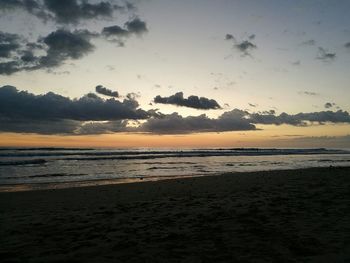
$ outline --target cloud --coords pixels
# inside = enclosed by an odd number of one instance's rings
[[[152,118],[147,121],[141,125],[138,129],[139,132],[142,132],[158,134],[185,134],[189,133],[212,132],[238,131],[247,130],[254,130],[257,128],[252,124],[251,124],[246,120],[242,118],[240,112],[229,112],[222,115],[218,119],[213,119],[209,118],[204,114],[197,116],[193,116],[183,117],[177,113],[170,114],[168,115],[164,115],[160,118]]]
[[[50,71],[52,68],[61,66],[68,60],[75,60],[79,59],[93,51],[95,47],[91,42],[92,38],[106,38],[110,41],[109,37],[114,37],[119,46],[124,46],[124,40],[119,38],[141,35],[148,32],[147,24],[139,18],[135,16],[124,24],[124,29],[118,26],[104,27],[100,33],[92,32],[86,29],[70,30],[68,24],[76,24],[83,20],[105,18],[112,17],[114,11],[117,10],[129,11],[134,9],[134,6],[126,1],[121,4],[117,4],[116,1],[96,1],[90,2],[86,0],[0,0],[0,11],[6,12],[19,10],[23,10],[45,21],[52,20],[61,25],[57,29],[46,36],[42,37],[38,37],[36,41],[32,42],[22,36],[16,34],[12,34],[0,31],[0,75],[10,75],[22,71],[29,71],[43,69]]]
[[[83,20],[101,19],[112,18],[114,11],[129,11],[134,9],[133,5],[127,2],[119,4],[111,4],[116,1],[100,1],[91,3],[91,1],[75,0],[0,0],[0,10],[7,10],[20,9],[45,21],[51,20],[61,24],[75,24],[79,23]]]
[[[255,45],[252,41],[256,38],[255,34],[250,35],[247,40],[237,41],[235,37],[231,34],[226,34],[225,39],[225,40],[232,41],[233,41],[234,45],[234,48],[242,53],[243,56],[250,56],[250,52],[258,47]]]
[[[150,115],[145,111],[139,108],[138,102],[131,98],[125,99],[121,102],[113,98],[105,100],[94,94],[90,93],[78,99],[72,99],[58,95],[54,93],[50,92],[44,95],[36,95],[23,91],[18,91],[15,87],[9,86],[3,86],[0,90],[0,116],[4,118],[15,119],[23,119],[35,121],[65,120],[88,121],[102,121],[111,120],[134,119],[146,119]]]
[[[319,94],[319,93],[308,91],[300,91],[299,94],[302,95],[314,96],[318,96]]]
[[[235,39],[233,35],[231,34],[226,34],[225,39],[226,40],[234,40]]]
[[[323,61],[327,62],[332,61],[336,58],[336,53],[332,53],[325,49],[321,47],[319,47],[318,50],[318,56],[316,58]]]
[[[169,104],[179,106],[189,107],[191,108],[208,110],[211,109],[221,109],[221,107],[215,100],[206,98],[204,97],[192,96],[194,95],[187,97],[189,98],[184,98],[183,93],[184,92],[180,92],[168,97],[162,97],[159,95],[154,98],[154,102],[156,103],[165,104]]]
[[[11,55],[11,53],[18,49],[20,45],[20,38],[17,34],[13,34],[2,32],[0,30],[0,58],[9,58]]]
[[[121,26],[116,25],[114,26],[104,27],[102,31],[102,34],[108,37],[113,36],[121,37],[125,37],[129,35],[129,31],[120,27]]]
[[[136,17],[136,18],[125,23],[125,25],[127,29],[130,33],[140,35],[144,33],[148,32],[148,30],[147,26],[145,22]]]
[[[331,108],[337,104],[329,102],[328,102],[326,103],[325,103],[324,107],[327,109]]]
[[[45,43],[48,49],[47,51],[47,55],[40,58],[39,63],[40,61],[39,67],[51,67],[61,65],[64,60],[71,59],[78,59],[91,52],[94,50],[94,46],[90,42],[91,37],[95,35],[87,30],[77,31],[77,30],[72,32],[62,29],[60,29],[49,34],[49,35],[42,39],[42,42]]]
[[[305,41],[300,44],[300,45],[307,46],[315,46],[316,45],[316,41],[312,39]]]
[[[133,19],[125,23],[123,28],[117,25],[106,27],[104,27],[101,34],[108,40],[113,41],[119,43],[119,46],[124,46],[124,39],[132,36],[133,35],[141,35],[148,32],[147,24],[143,21],[136,17],[136,18]]]
[[[236,44],[235,47],[240,51],[246,55],[249,55],[249,51],[257,48],[257,46],[251,42],[247,40],[241,42]]]
[[[347,42],[344,46],[349,49],[350,49],[350,42]]]
[[[44,0],[45,7],[54,15],[55,20],[59,23],[76,23],[83,19],[93,19],[103,17],[111,17],[113,13],[114,9],[112,5],[108,2],[99,2],[95,4],[92,4],[86,1],[66,0]]]
[[[98,93],[106,96],[118,98],[119,97],[119,93],[117,91],[113,91],[107,88],[102,86],[103,85],[98,85],[97,87],[96,85],[95,91]]]
[[[94,50],[94,46],[90,41],[94,34],[86,30],[76,30],[72,32],[64,29],[59,29],[44,37],[39,39],[37,43],[30,43],[23,39],[20,45],[17,41],[16,49],[12,49],[10,54],[7,60],[0,60],[0,74],[10,75],[16,72],[26,70],[28,71],[40,69],[46,69],[61,66],[67,59],[79,59]],[[40,52],[46,52],[46,55],[34,55]],[[20,39],[18,35],[16,39]]]
[[[2,86],[0,90],[0,132],[34,133],[45,134],[95,134],[119,132],[147,133],[158,134],[183,134],[207,132],[221,132],[251,130],[257,130],[256,125],[280,125],[284,124],[296,126],[306,126],[314,124],[335,123],[345,123],[350,124],[350,114],[346,111],[326,111],[292,114],[282,113],[277,115],[274,110],[254,113],[238,109],[225,112],[216,118],[210,118],[204,114],[197,116],[190,116],[184,117],[175,112],[171,114],[163,114],[155,110],[146,111],[141,109],[133,94],[129,94],[123,101],[119,101],[114,98],[103,99],[94,94],[90,93],[80,98],[72,99],[50,92],[43,95],[36,95],[23,91],[18,91],[14,86]],[[129,120],[135,120],[137,125],[129,125]]]
[[[296,126],[307,126],[309,122],[323,124],[327,122],[334,123],[350,123],[350,117],[348,111],[339,110],[335,112],[331,111],[326,111],[307,113],[300,113],[293,115],[288,114],[283,112],[279,115],[272,114],[262,114],[256,113],[248,114],[246,118],[248,118],[251,123],[258,124],[270,124],[279,125],[286,124]]]
[[[50,33],[46,37],[41,37],[35,42],[29,42],[18,35],[6,33],[0,31],[0,75],[9,75],[21,71],[29,71],[41,69],[48,69],[58,67],[65,63],[68,60],[77,60],[94,51],[95,47],[91,42],[92,39],[103,36],[115,35],[116,31],[115,26],[111,28],[104,28],[101,34],[88,31],[89,30],[76,30],[72,31],[65,29],[59,29]],[[140,34],[146,32],[134,25],[130,27],[136,31],[127,31],[126,36],[130,36],[133,34]],[[141,21],[138,19],[131,20],[131,22],[136,20]],[[42,53],[47,53],[43,55]]]

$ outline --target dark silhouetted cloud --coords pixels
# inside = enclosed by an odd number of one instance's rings
[[[197,116],[190,116],[184,117],[175,112],[171,114],[163,114],[155,110],[147,111],[140,109],[134,94],[129,94],[122,102],[113,98],[103,99],[92,92],[78,99],[72,99],[50,92],[44,95],[36,95],[23,91],[19,91],[13,86],[3,86],[0,90],[0,132],[36,133],[43,134],[95,134],[119,132],[149,133],[156,134],[182,134],[206,132],[219,132],[253,130],[259,129],[255,125],[280,125],[284,124],[296,126],[307,126],[311,124],[338,123],[350,123],[350,117],[348,111],[326,111],[306,113],[300,113],[293,115],[282,113],[278,115],[272,110],[253,113],[238,109],[225,112],[217,118],[210,118],[204,114]],[[127,125],[131,119],[137,121],[138,125]]]
[[[299,94],[302,95],[314,96],[318,96],[319,94],[319,93],[308,91],[300,91]]]
[[[236,44],[235,47],[240,51],[243,53],[248,55],[250,50],[256,49],[257,47],[256,45],[251,42],[247,40],[241,42]]]
[[[15,87],[9,86],[3,86],[0,90],[0,116],[4,118],[15,119],[38,120],[42,121],[59,120],[94,121],[118,120],[125,119],[144,119],[148,118],[148,114],[145,110],[138,109],[139,105],[137,101],[129,98],[125,99],[121,102],[113,98],[105,100],[92,93],[90,93],[78,99],[73,100],[50,92],[44,95],[36,95],[23,91],[18,91]]]
[[[102,86],[103,85],[98,85],[97,87],[96,85],[95,91],[98,93],[106,96],[118,98],[119,97],[119,93],[117,91],[113,91],[107,88]]]
[[[117,25],[106,27],[104,27],[102,31],[102,35],[111,41],[117,42],[120,46],[124,46],[124,39],[129,37],[133,35],[141,35],[147,32],[148,32],[147,26],[146,23],[138,18],[134,18],[134,19],[129,21],[124,24],[124,28],[121,27]]]
[[[226,34],[225,39],[226,40],[234,40],[235,39],[233,35],[231,34]]]
[[[318,59],[326,62],[333,61],[336,57],[336,53],[332,53],[325,49],[321,47],[319,47],[318,52],[317,60]]]
[[[221,107],[215,100],[206,98],[204,97],[192,96],[194,95],[187,97],[189,98],[184,98],[183,92],[179,92],[169,97],[163,97],[159,96],[159,95],[154,98],[154,103],[169,104],[179,106],[189,107],[191,108],[208,110],[211,109],[221,109]]]
[[[213,132],[238,131],[247,130],[254,130],[257,128],[252,124],[250,124],[247,120],[243,119],[239,110],[236,112],[234,111],[225,113],[216,119],[208,118],[205,114],[198,116],[193,116],[183,117],[177,113],[170,114],[168,115],[164,115],[160,118],[152,118],[147,121],[141,125],[138,129],[139,132],[143,132],[159,134],[186,134],[190,133]]]
[[[0,75],[10,75],[22,71],[29,71],[41,69],[45,69],[52,73],[52,68],[60,66],[70,59],[75,60],[81,58],[94,50],[94,46],[91,42],[91,38],[97,38],[101,37],[116,41],[120,46],[124,46],[125,38],[137,35],[141,35],[148,32],[147,24],[139,18],[132,14],[132,19],[124,23],[124,29],[119,26],[104,27],[100,33],[94,33],[86,29],[74,30],[69,30],[68,24],[76,24],[83,20],[105,18],[112,17],[114,10],[125,11],[135,10],[135,6],[127,1],[104,1],[72,0],[0,0],[0,11],[4,12],[23,10],[46,21],[51,20],[64,25],[46,36],[40,37],[34,42],[30,41],[19,35],[0,31]]]
[[[76,23],[84,19],[93,19],[103,17],[111,17],[113,13],[114,9],[113,5],[111,3],[102,1],[94,4],[90,3],[86,1],[68,0],[44,0],[45,7],[53,14],[56,21],[60,23]]]
[[[128,36],[129,35],[129,31],[120,27],[121,26],[116,25],[114,26],[104,27],[102,31],[102,34],[109,37],[111,36],[124,37]]]
[[[47,69],[60,66],[68,59],[79,59],[85,55],[93,51],[95,46],[89,40],[96,35],[86,30],[77,30],[72,32],[64,29],[60,29],[51,33],[45,37],[39,39],[37,43],[29,43],[22,39],[21,42],[17,42],[16,49],[12,49],[7,60],[0,60],[0,75],[2,74],[9,75],[19,71],[28,70],[26,71],[41,69]],[[47,53],[44,55],[34,55],[38,51]]]
[[[70,59],[75,60],[79,59],[93,51],[95,47],[91,42],[92,38],[97,38],[101,36],[100,34],[91,32],[87,30],[79,30],[71,31],[64,29],[59,29],[44,37],[39,38],[37,42],[29,42],[22,38],[18,35],[6,33],[0,31],[0,75],[9,75],[21,71],[28,71],[42,69],[50,69],[60,66]],[[114,30],[104,28],[102,34],[108,36]],[[140,34],[140,29],[133,29],[137,31],[127,31],[127,36],[134,34]],[[41,54],[46,52],[46,55],[36,55]]]
[[[115,4],[117,1],[98,1],[76,0],[0,0],[0,10],[21,9],[45,21],[51,20],[61,24],[76,24],[83,20],[112,18],[114,11],[129,11],[134,9],[133,5],[127,2],[118,1],[119,4]]]
[[[134,19],[129,21],[125,23],[125,25],[127,29],[130,33],[140,35],[149,31],[148,30],[146,23],[138,18],[134,18]]]
[[[344,46],[349,49],[350,49],[350,42],[347,42]]]
[[[7,58],[11,57],[11,53],[17,50],[20,46],[20,37],[16,34],[11,34],[0,31],[0,58]]]
[[[324,107],[327,109],[334,107],[332,106],[336,106],[336,104],[334,103],[328,102],[326,103],[325,103]]]
[[[257,48],[257,46],[252,42],[255,38],[256,37],[255,34],[250,35],[247,40],[239,41],[231,34],[226,34],[225,39],[225,40],[232,41],[233,41],[234,44],[234,48],[241,52],[243,56],[250,55],[250,54],[251,51]]]
[[[49,35],[42,39],[42,42],[45,43],[48,48],[47,55],[40,58],[40,65],[38,66],[49,67],[58,66],[67,59],[78,59],[89,53],[93,51],[94,47],[90,42],[90,38],[94,35],[87,30],[70,32],[71,31],[60,29],[49,34]]]

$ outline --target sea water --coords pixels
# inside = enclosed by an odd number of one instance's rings
[[[217,175],[230,172],[240,172],[285,169],[293,169],[315,167],[344,166],[350,166],[350,151],[331,149],[263,149],[259,148],[201,149],[143,149],[111,149],[59,148],[0,148],[0,186],[24,184],[53,184],[79,182],[105,182],[109,180],[158,179],[178,178],[188,176]]]

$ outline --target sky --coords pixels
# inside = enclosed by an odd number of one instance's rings
[[[350,2],[346,0],[333,1],[329,0],[254,0],[243,1],[225,0],[212,1],[206,0],[119,0],[92,0],[88,1],[70,0],[0,0],[0,146],[131,147],[317,147],[350,148],[350,89],[349,85],[350,63]]]

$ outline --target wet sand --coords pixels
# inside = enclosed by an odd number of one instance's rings
[[[168,180],[164,181],[76,188],[5,193],[0,193],[0,254],[1,262],[260,262],[350,262],[350,168],[313,168],[301,170],[227,174],[219,176]]]

